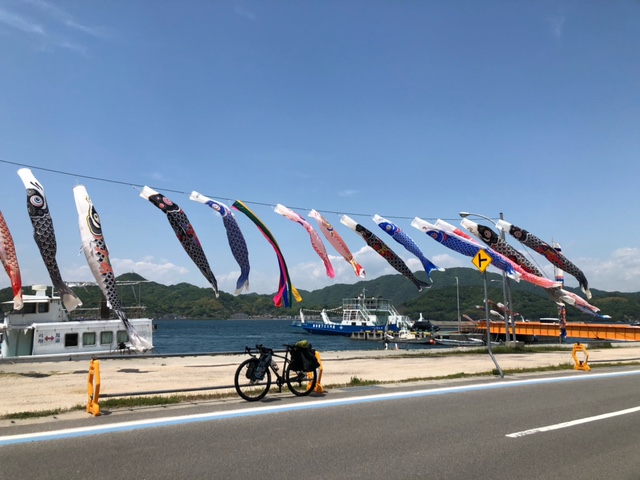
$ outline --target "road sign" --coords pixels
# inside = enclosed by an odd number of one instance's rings
[[[485,271],[492,262],[492,258],[488,255],[486,251],[481,248],[471,261],[481,272],[485,272]]]

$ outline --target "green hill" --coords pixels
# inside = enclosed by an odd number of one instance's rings
[[[484,318],[484,313],[476,309],[476,305],[484,305],[483,275],[471,268],[452,268],[442,272],[434,272],[432,287],[419,292],[414,285],[401,275],[389,275],[353,284],[337,284],[310,292],[301,290],[303,301],[290,308],[276,308],[273,304],[272,295],[244,294],[235,296],[222,291],[217,299],[210,288],[202,288],[186,283],[168,286],[149,281],[136,274],[125,274],[118,277],[120,284],[119,291],[122,305],[129,308],[144,305],[145,315],[155,318],[195,318],[228,319],[234,317],[263,317],[296,316],[299,308],[312,309],[341,307],[343,298],[355,297],[362,293],[368,296],[379,296],[390,299],[399,311],[417,320],[421,312],[425,319],[457,321],[459,297],[461,315],[466,314],[474,318]],[[557,316],[557,307],[541,288],[522,281],[518,283],[511,281],[514,310],[528,319]],[[610,315],[613,321],[627,323],[640,320],[640,292],[632,293],[610,292],[592,290],[593,296],[589,303],[600,308],[602,313]],[[73,288],[83,302],[83,307],[95,309],[100,305],[101,293],[97,285]],[[487,273],[487,285],[490,299],[496,302],[503,302],[502,275]],[[571,322],[583,321],[598,322],[599,318],[581,312],[567,305],[567,320]],[[11,288],[0,289],[0,301],[9,301],[12,297]],[[83,311],[88,316],[98,315],[95,311]],[[417,277],[427,279],[423,272],[418,272]],[[567,288],[580,295],[580,290]],[[28,293],[29,289],[25,287],[23,292]]]

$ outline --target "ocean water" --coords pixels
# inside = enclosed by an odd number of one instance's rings
[[[275,350],[281,349],[284,343],[291,344],[304,339],[308,340],[314,348],[320,351],[351,351],[384,349],[383,342],[376,341],[356,340],[343,336],[309,334],[299,327],[291,326],[291,320],[153,320],[157,327],[153,333],[153,341],[155,352],[159,354],[202,353],[237,353],[244,352],[245,346],[255,347],[258,343]],[[425,348],[425,345],[403,345],[402,348]]]

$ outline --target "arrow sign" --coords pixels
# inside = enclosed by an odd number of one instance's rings
[[[492,258],[487,254],[485,250],[480,249],[474,257],[473,256],[472,262],[476,268],[482,272],[485,272],[488,267],[492,262]]]

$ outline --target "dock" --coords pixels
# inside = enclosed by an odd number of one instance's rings
[[[640,326],[632,326],[624,324],[580,323],[568,323],[565,325],[567,338],[574,338],[600,340],[608,340],[636,342],[640,341]],[[559,338],[561,333],[560,327],[560,323],[526,322],[515,322],[515,328],[516,337],[526,338],[529,337],[550,337]],[[490,331],[491,335],[499,336],[505,336],[505,323],[490,321]],[[486,332],[486,321],[479,321],[473,328],[477,331]]]
[[[428,332],[412,332],[410,336],[399,335],[398,332],[388,332],[386,333],[382,330],[376,330],[372,331],[353,332],[349,337],[354,340],[363,340],[384,342],[385,338],[385,334],[389,344],[390,343],[399,344],[433,344],[433,335]]]

